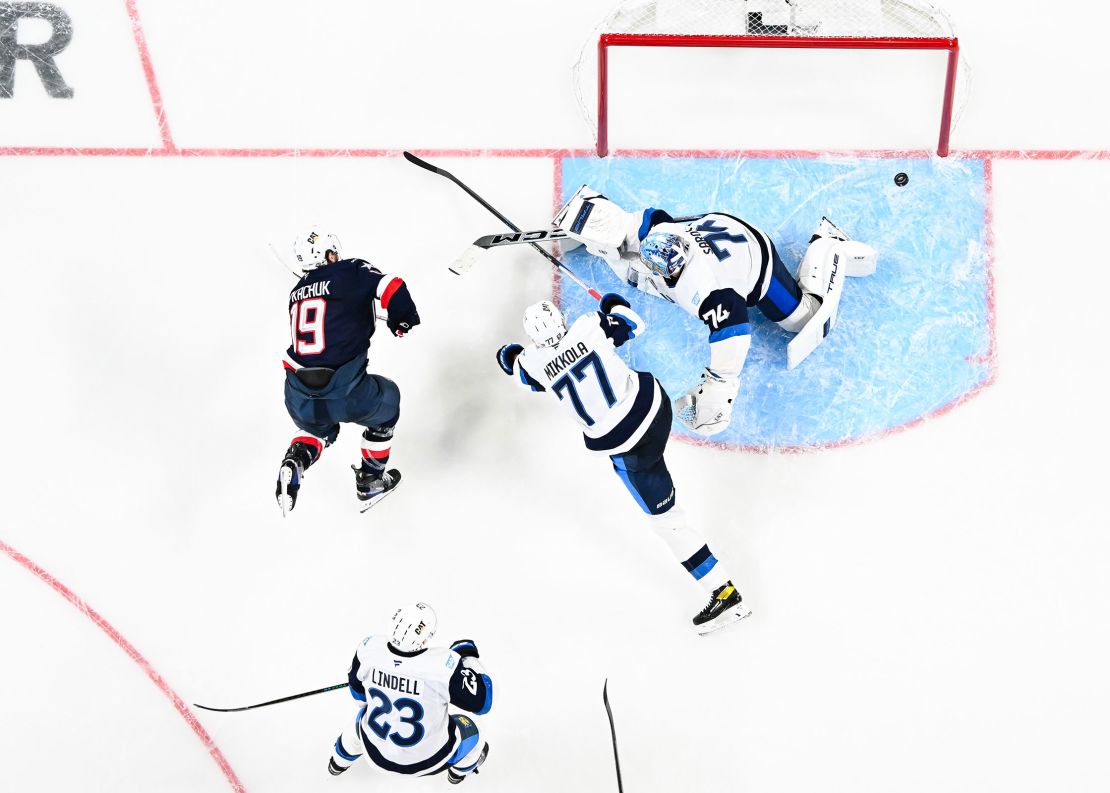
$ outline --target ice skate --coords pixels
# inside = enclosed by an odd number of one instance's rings
[[[392,492],[399,484],[401,480],[401,475],[398,469],[391,469],[387,471],[373,471],[360,467],[352,466],[355,472],[356,495],[362,503],[360,511],[364,513]]]
[[[699,635],[707,635],[751,615],[751,610],[742,604],[741,594],[730,581],[726,581],[723,585],[714,591],[708,603],[699,614],[693,618],[693,624]]]
[[[294,442],[287,451],[280,467],[277,482],[275,496],[284,516],[295,507],[305,469],[311,464],[313,459],[311,451],[306,444],[299,442]]]
[[[447,771],[448,781],[452,784],[458,784],[465,780],[466,776],[473,774],[478,774],[478,770],[485,760],[487,756],[490,744],[486,743],[483,748],[476,762],[472,768],[461,774],[456,771],[454,767],[449,767]]]

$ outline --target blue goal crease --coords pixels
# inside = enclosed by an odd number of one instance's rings
[[[825,215],[849,235],[879,250],[878,270],[870,277],[846,279],[835,331],[795,370],[786,370],[786,344],[792,337],[753,309],[751,313],[751,345],[730,427],[712,440],[744,447],[793,448],[839,444],[887,432],[954,404],[990,380],[992,348],[986,215],[987,192],[983,160],[849,158],[807,159],[565,157],[561,163],[563,203],[579,185],[589,184],[632,213],[653,205],[676,216],[721,211],[741,217],[768,232],[788,267],[794,271],[820,218]],[[672,396],[684,393],[709,361],[705,325],[669,303],[640,293],[618,281],[606,264],[579,248],[564,257],[569,268],[599,291],[622,293],[648,324],[648,334],[620,348],[634,368],[654,373]],[[596,304],[582,289],[561,289],[562,306],[572,317],[596,309]],[[897,186],[892,178],[901,171],[910,176],[907,186]],[[674,432],[692,435],[675,423]]]

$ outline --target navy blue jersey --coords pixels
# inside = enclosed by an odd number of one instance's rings
[[[336,369],[353,359],[365,357],[376,326],[375,298],[387,312],[390,329],[399,334],[420,322],[403,279],[384,273],[362,259],[344,259],[320,267],[304,275],[290,293],[288,309],[291,325],[292,343],[286,353],[285,368],[322,367]]]

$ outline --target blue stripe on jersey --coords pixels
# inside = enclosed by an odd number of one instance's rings
[[[342,745],[342,737],[336,739],[335,748],[336,755],[349,762],[355,762],[362,754],[350,754],[346,752]]]
[[[743,323],[741,324],[724,327],[712,332],[709,336],[709,342],[712,343],[722,341],[726,339],[741,335],[751,335],[751,327],[750,323]]]
[[[799,306],[799,301],[785,286],[772,276],[765,299],[770,300],[773,304],[782,314],[784,318],[790,315]]]
[[[651,373],[636,372],[638,379],[638,392],[628,413],[612,430],[600,437],[594,438],[584,435],[584,441],[587,448],[593,451],[605,451],[617,448],[629,440],[632,436],[645,422],[650,412],[654,400],[655,382]]]
[[[485,699],[480,709],[474,712],[478,715],[483,715],[489,712],[492,705],[493,691],[492,682],[489,676],[481,673],[480,677],[485,687]]]
[[[476,745],[479,739],[479,735],[476,731],[474,734],[463,739],[458,749],[452,756],[447,764],[453,766],[464,758]],[[465,769],[456,769],[462,771],[470,770],[472,766]]]
[[[542,385],[528,374],[522,366],[519,368],[520,378],[522,383],[529,386],[534,391],[543,391],[544,389]]]

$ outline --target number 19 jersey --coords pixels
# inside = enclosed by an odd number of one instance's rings
[[[608,314],[599,311],[579,317],[557,344],[543,347],[528,346],[517,358],[521,381],[536,391],[547,391],[557,398],[571,417],[582,426],[585,445],[591,450],[613,455],[628,451],[641,439],[662,403],[662,391],[652,374],[632,370],[616,352],[616,348],[643,333],[647,323],[626,306],[617,306]]]

